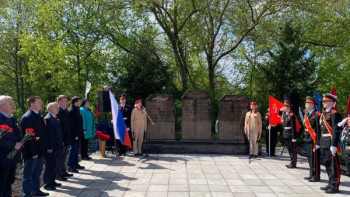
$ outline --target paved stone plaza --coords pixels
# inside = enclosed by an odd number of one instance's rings
[[[87,168],[65,182],[62,182],[63,186],[58,188],[56,192],[48,192],[53,196],[71,196],[92,197],[96,196],[131,197],[145,196],[164,197],[198,197],[237,196],[241,197],[248,196],[259,196],[263,197],[278,196],[300,196],[304,197],[319,196],[350,196],[350,177],[342,175],[341,179],[340,194],[331,195],[327,195],[318,188],[325,185],[327,177],[323,165],[321,177],[322,182],[316,183],[310,183],[302,178],[308,175],[306,159],[302,157],[298,158],[298,169],[287,169],[284,164],[288,164],[288,159],[286,155],[282,157],[266,158],[262,157],[255,159],[250,163],[247,156],[227,155],[221,155],[185,154],[187,155],[173,154],[151,155],[159,160],[148,158],[143,159],[131,156],[117,158],[113,156],[105,159],[99,159],[98,154],[93,154],[93,160],[80,162]]]

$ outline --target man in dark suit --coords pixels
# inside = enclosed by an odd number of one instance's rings
[[[71,106],[69,111],[68,114],[72,130],[74,134],[74,143],[69,147],[68,162],[68,171],[71,172],[77,173],[79,171],[76,169],[84,169],[84,167],[79,165],[79,161],[78,156],[80,147],[80,143],[83,138],[84,138],[83,127],[82,119],[80,111],[81,102],[82,104],[81,98],[77,97],[73,97],[71,100]]]
[[[13,129],[13,133],[8,133],[0,139],[0,197],[10,197],[12,192],[11,185],[14,183],[17,164],[20,159],[20,154],[17,154],[13,159],[8,159],[7,156],[13,149],[19,150],[22,146],[21,142],[21,134],[19,129],[17,123],[16,119],[12,115],[14,108],[14,103],[11,97],[0,95],[0,125],[6,125]]]
[[[40,180],[39,180],[43,167],[44,162],[45,154],[47,150],[46,130],[43,117],[40,115],[40,111],[42,108],[42,102],[39,96],[32,96],[27,99],[27,102],[29,109],[21,118],[21,126],[22,134],[25,135],[25,130],[30,128],[33,129],[36,135],[24,145],[23,149],[24,167],[22,183],[23,195],[24,197],[33,196],[46,196],[50,193],[45,193],[40,190]]]
[[[130,140],[132,143],[130,127],[131,119],[131,112],[133,108],[127,102],[127,96],[124,92],[123,94],[119,95],[120,102],[119,105],[119,109],[121,110],[125,123],[128,133],[129,131]],[[116,139],[117,148],[118,152],[118,156],[124,155],[125,156],[126,156],[126,152],[127,146],[123,145],[120,140]]]
[[[68,115],[68,109],[67,111],[68,103],[68,98],[64,95],[60,95],[57,97],[57,101],[59,106],[59,111],[57,115],[58,118],[62,129],[63,146],[62,151],[57,152],[57,170],[56,179],[62,181],[63,181],[67,180],[66,176],[67,177],[73,176],[74,175],[69,173],[68,174],[66,165],[67,163],[68,147],[74,143],[75,139],[74,133],[72,131]]]
[[[59,120],[56,116],[59,110],[58,104],[56,102],[52,102],[47,105],[48,114],[44,118],[46,126],[47,144],[47,150],[45,158],[45,163],[46,163],[45,167],[44,176],[44,188],[47,190],[56,190],[56,186],[61,186],[61,184],[55,182],[57,161],[57,153],[61,153],[63,146],[62,133],[62,129]]]

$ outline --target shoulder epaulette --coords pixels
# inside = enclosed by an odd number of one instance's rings
[[[337,113],[337,110],[333,109],[332,108],[332,113]]]
[[[316,111],[316,114],[320,116],[321,116],[321,113],[318,111]]]

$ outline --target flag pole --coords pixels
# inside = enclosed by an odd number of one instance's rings
[[[268,142],[269,146],[269,158],[271,155],[271,126],[269,123],[269,144]]]

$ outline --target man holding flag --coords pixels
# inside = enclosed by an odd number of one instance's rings
[[[339,136],[342,131],[338,124],[342,119],[340,114],[334,108],[334,104],[337,100],[337,97],[329,93],[323,95],[323,106],[325,110],[322,114],[320,119],[321,125],[321,132],[320,145],[323,149],[324,161],[327,173],[329,177],[328,185],[320,188],[321,190],[325,190],[326,193],[339,193],[340,175],[340,169],[338,153],[342,151],[339,142]]]
[[[305,128],[305,132],[303,134],[303,140],[306,144],[308,157],[308,161],[310,168],[309,176],[304,178],[304,179],[309,181],[310,182],[315,182],[320,181],[320,162],[319,151],[320,145],[319,147],[320,133],[320,126],[319,124],[321,113],[315,110],[316,103],[315,99],[309,96],[307,96],[305,105],[306,113],[304,117]]]
[[[127,131],[126,125],[121,111],[115,98],[111,91],[109,91],[109,93],[111,104],[112,118],[113,128],[115,136],[116,139],[120,140],[120,143],[126,146],[131,147],[131,143],[129,135]]]
[[[275,150],[277,139],[277,134],[279,126],[283,124],[283,123],[280,116],[279,118],[279,110],[283,107],[283,103],[276,99],[270,95],[269,96],[269,105],[268,116],[265,118],[268,118],[268,123],[267,121],[268,126],[267,129],[268,127],[267,135],[268,139],[266,139],[267,145],[267,152],[269,155],[270,156],[275,156]]]

